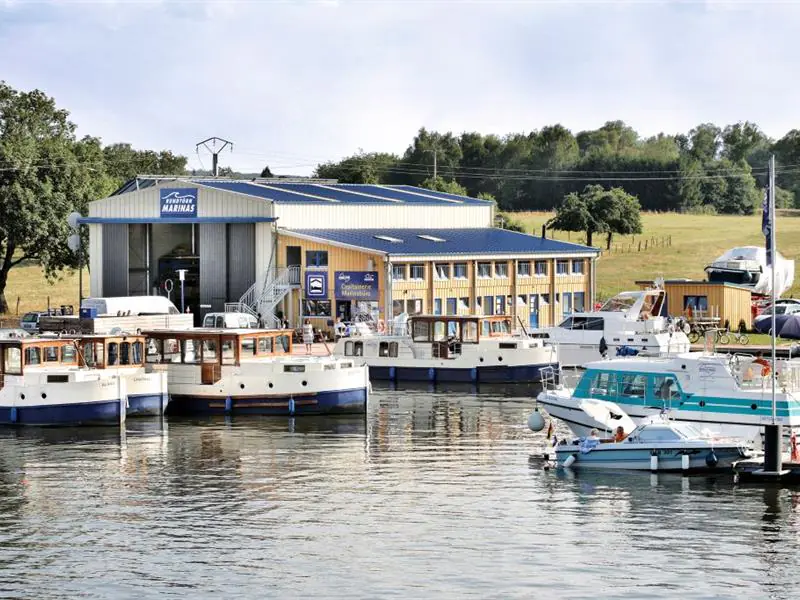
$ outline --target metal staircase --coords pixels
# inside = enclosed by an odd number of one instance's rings
[[[300,280],[300,266],[290,266],[285,268],[278,269],[274,277],[267,279],[263,287],[259,290],[256,282],[242,296],[238,303],[228,303],[224,306],[226,311],[246,312],[256,316],[260,315],[265,327],[280,327],[275,310],[282,299],[294,288],[299,286]]]

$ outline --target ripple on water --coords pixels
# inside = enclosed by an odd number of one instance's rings
[[[572,476],[543,471],[532,457],[544,448],[544,433],[532,434],[524,426],[532,405],[529,394],[471,395],[463,390],[441,395],[424,390],[376,391],[368,416],[333,419],[213,419],[201,421],[131,422],[122,440],[116,431],[14,430],[0,431],[0,588],[7,597],[275,597],[578,598],[616,597],[685,598],[788,597],[800,582],[796,546],[800,523],[797,493],[733,487],[729,479],[595,473]]]

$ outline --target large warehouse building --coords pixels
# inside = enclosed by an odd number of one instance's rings
[[[180,304],[178,269],[185,270],[185,305],[197,315],[225,310],[225,304],[238,303],[269,321],[276,316],[286,317],[294,327],[307,317],[319,328],[329,328],[338,315],[345,322],[369,315],[376,320],[388,320],[399,314],[508,314],[530,327],[552,325],[569,312],[590,307],[593,303],[596,249],[495,228],[492,202],[407,186],[354,185],[315,180],[304,181],[137,177],[110,197],[90,203],[89,215],[80,221],[89,227],[92,296],[165,294],[171,288],[171,298]]]

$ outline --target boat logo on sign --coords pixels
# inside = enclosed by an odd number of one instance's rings
[[[305,285],[307,298],[327,298],[327,273],[309,272],[306,275]]]
[[[160,190],[160,213],[162,218],[193,218],[197,217],[197,188],[164,188]]]

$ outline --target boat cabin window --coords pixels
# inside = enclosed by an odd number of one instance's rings
[[[56,346],[48,346],[44,348],[44,358],[45,362],[59,362],[59,348]]]
[[[613,395],[616,382],[615,374],[606,372],[598,372],[594,377],[591,384],[590,393],[594,395],[601,395],[606,396]]]
[[[624,293],[613,297],[606,302],[600,309],[601,312],[626,312],[636,303],[641,296],[641,293]]]
[[[398,342],[381,342],[379,345],[379,357],[398,357]]]
[[[642,374],[624,374],[619,376],[619,392],[622,397],[631,398],[644,398],[646,389],[647,376]]]
[[[415,320],[412,323],[412,337],[413,341],[430,341],[431,323],[425,320]]]
[[[573,330],[596,331],[602,331],[604,327],[604,318],[579,316],[565,318],[559,326],[559,328]]]
[[[475,321],[466,321],[462,323],[462,341],[466,343],[478,343],[478,323]]]
[[[218,353],[217,340],[212,338],[213,339],[204,339],[202,342],[202,363],[214,363],[218,362]]]
[[[115,366],[118,364],[119,356],[119,344],[115,342],[110,342],[108,345],[108,355],[107,366]]]
[[[258,354],[271,354],[273,351],[273,338],[269,337],[258,337]]]
[[[359,341],[355,342],[351,341],[347,341],[345,344],[345,356],[363,356],[363,342]]]
[[[199,364],[201,357],[201,348],[198,340],[192,339],[183,339],[181,342],[181,348],[183,360],[181,361],[185,364]]]
[[[34,346],[28,346],[25,350],[25,365],[37,365],[41,364],[41,348]]]
[[[236,365],[237,361],[236,352],[236,338],[229,338],[221,338],[221,359],[223,365]],[[271,342],[271,338],[269,338]]]
[[[636,437],[643,442],[669,442],[681,440],[682,438],[678,433],[668,428],[658,428],[648,427],[639,431]]]
[[[143,348],[144,346],[142,341],[136,341],[131,345],[132,351],[132,358],[133,364],[139,365],[143,364]]]
[[[163,347],[164,357],[162,362],[181,362],[181,351],[179,341],[175,338],[163,339]]]
[[[653,395],[655,399],[667,402],[674,400],[678,400],[680,397],[680,392],[678,388],[677,382],[673,376],[663,376],[659,375],[654,377],[653,382]]]
[[[291,341],[289,335],[281,335],[276,338],[275,347],[275,352],[280,353],[280,352],[287,353],[291,352]]]
[[[5,346],[3,350],[3,373],[10,375],[22,375],[22,353],[20,347],[16,346]]]
[[[77,354],[76,347],[72,344],[62,345],[60,350],[61,354],[61,362],[68,364],[73,364],[77,362]]]

